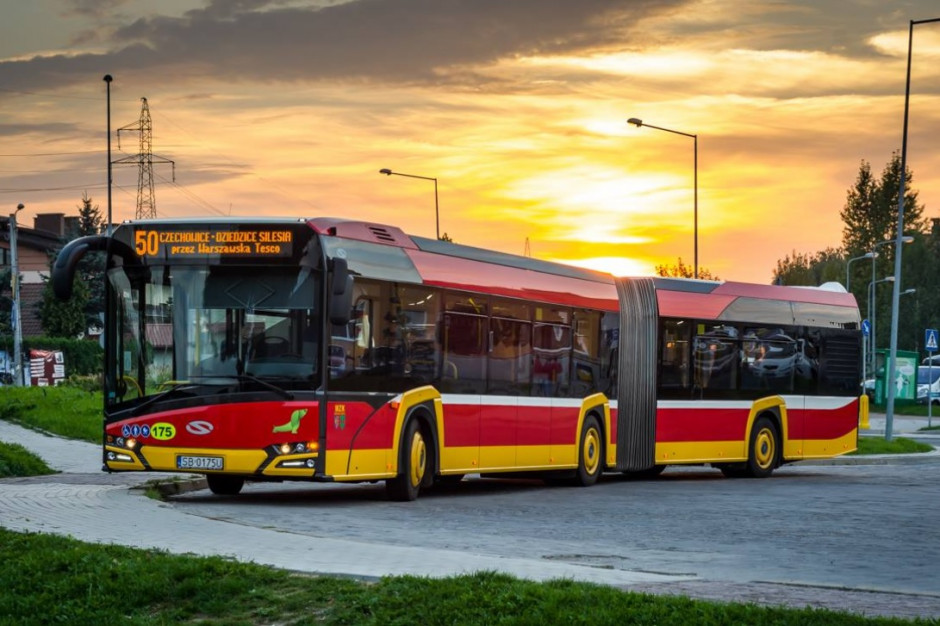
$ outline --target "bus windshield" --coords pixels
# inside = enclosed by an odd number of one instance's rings
[[[108,323],[110,353],[105,360],[108,404],[126,402],[185,386],[190,396],[219,392],[218,385],[230,386],[233,390],[310,389],[316,388],[319,352],[319,277],[308,269],[283,267],[182,265],[177,264],[132,268],[116,267],[107,273],[112,295]]]

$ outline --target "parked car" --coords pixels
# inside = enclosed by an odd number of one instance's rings
[[[926,367],[922,366],[918,369],[917,380],[917,394],[916,399],[918,403],[926,404],[929,396],[931,404],[936,406],[940,405],[940,366]]]

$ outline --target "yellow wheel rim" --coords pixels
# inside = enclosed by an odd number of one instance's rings
[[[411,444],[410,457],[410,482],[413,487],[418,487],[423,480],[426,469],[426,446],[422,435],[419,431],[414,433]]]
[[[771,468],[775,457],[775,440],[772,431],[768,428],[762,428],[757,434],[753,451],[755,463],[763,470]]]
[[[590,428],[585,434],[582,450],[582,456],[584,469],[588,475],[593,475],[598,471],[600,463],[600,453],[601,445],[599,433],[596,428]]]

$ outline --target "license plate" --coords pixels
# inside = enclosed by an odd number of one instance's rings
[[[177,468],[189,470],[224,470],[224,457],[206,456],[177,455]]]

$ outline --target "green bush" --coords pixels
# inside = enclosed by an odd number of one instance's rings
[[[26,337],[22,342],[24,353],[28,354],[29,349],[50,350],[59,350],[63,352],[67,375],[99,375],[103,370],[103,350],[98,342],[89,340],[51,337]],[[13,337],[0,337],[0,349],[13,354]]]
[[[19,477],[43,475],[55,473],[44,461],[19,444],[0,442],[0,477]]]

